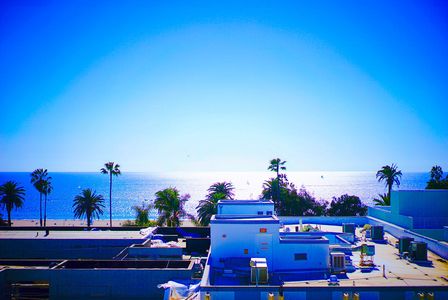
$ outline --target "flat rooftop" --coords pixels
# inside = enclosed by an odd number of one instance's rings
[[[13,230],[4,230],[0,232],[0,239],[145,239],[145,235],[141,235],[139,231],[68,231],[54,231],[50,230],[48,236],[46,236],[45,230],[43,230],[36,228],[36,230],[25,231]]]
[[[357,269],[354,273],[346,273],[346,277],[340,275],[340,286],[366,286],[370,287],[375,286],[395,286],[399,287],[412,286],[444,286],[448,287],[448,280],[444,279],[448,277],[448,262],[444,260],[432,252],[428,251],[428,260],[433,264],[424,265],[410,262],[404,259],[400,259],[398,255],[398,249],[391,245],[395,243],[396,239],[392,236],[386,233],[385,236],[389,243],[385,244],[373,243],[375,246],[375,251],[374,262],[378,268],[368,272],[363,272]],[[285,282],[284,286],[302,287],[317,286],[328,286],[327,280],[312,280],[308,281],[291,281]],[[357,265],[360,259],[359,252],[353,252],[353,264]],[[385,277],[383,277],[382,266],[385,265]],[[358,242],[356,245],[362,244],[362,242]]]
[[[430,286],[437,286],[448,287],[448,262],[432,252],[428,250],[427,255],[429,263],[425,264],[413,263],[405,259],[401,259],[398,255],[398,250],[394,246],[397,239],[388,233],[384,233],[387,243],[377,243],[369,241],[366,243],[375,245],[375,255],[373,259],[376,267],[367,271],[358,269],[353,272],[344,274],[337,275],[340,281],[338,286],[383,287]],[[307,272],[299,273],[294,272],[294,274],[278,274],[283,280],[285,288],[290,287],[328,287],[328,282],[323,273],[318,273],[312,274]],[[222,278],[216,278],[215,286],[241,286],[248,285],[248,278],[239,277],[233,278],[223,278],[219,275]],[[342,232],[342,226],[334,226],[314,224],[321,228],[322,231],[337,232]],[[360,259],[360,252],[353,252],[351,258],[354,266],[359,265]],[[300,224],[289,225],[291,231]],[[356,236],[361,237],[360,228],[357,228]],[[366,242],[357,242],[352,246],[358,246]],[[383,276],[383,264],[385,268],[385,276]],[[271,286],[275,286],[279,283],[271,283]],[[211,270],[210,275],[214,274],[215,270]]]

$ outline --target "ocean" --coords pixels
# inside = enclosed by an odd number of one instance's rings
[[[131,206],[152,202],[155,192],[168,187],[176,187],[182,195],[187,193],[192,195],[185,208],[188,212],[196,215],[196,207],[199,201],[204,198],[210,185],[219,181],[231,181],[235,187],[236,199],[258,199],[262,189],[262,183],[275,175],[271,172],[224,172],[128,173],[124,172],[121,176],[113,178],[113,218],[118,220],[135,219],[135,214]],[[334,196],[339,196],[346,193],[359,196],[364,203],[370,205],[373,198],[386,191],[384,184],[377,181],[375,177],[375,172],[286,172],[288,179],[298,187],[304,187],[317,198],[329,201]],[[108,219],[109,215],[108,205],[109,189],[109,176],[98,173],[71,173],[55,172],[50,174],[53,180],[54,191],[49,195],[47,205],[47,219],[53,219],[70,220],[74,219],[72,205],[74,197],[86,188],[92,188],[105,197],[106,210],[101,219]],[[39,219],[39,195],[30,182],[30,173],[14,172],[0,172],[0,185],[9,180],[19,182],[26,190],[26,197],[23,207],[12,212],[12,219]],[[399,189],[424,189],[429,178],[429,173],[403,173]],[[6,218],[6,210],[0,209],[4,219]],[[154,218],[158,215],[154,210],[150,215]]]

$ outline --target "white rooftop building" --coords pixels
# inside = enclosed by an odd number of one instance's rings
[[[292,236],[280,234],[280,221],[274,214],[274,205],[272,201],[250,200],[225,200],[218,203],[218,214],[213,216],[211,220],[211,253],[209,259],[209,263],[212,268],[223,269],[236,269],[249,267],[250,258],[265,258],[270,272],[298,272],[302,271],[313,272],[326,272],[329,267],[329,240],[323,236],[299,235]]]

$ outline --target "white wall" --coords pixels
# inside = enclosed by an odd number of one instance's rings
[[[274,255],[274,270],[272,271],[277,271],[291,269],[325,269],[329,267],[329,244],[319,244],[285,243],[279,243],[275,246]],[[295,260],[294,253],[307,253],[307,260]]]
[[[263,257],[267,259],[269,269],[273,271],[293,269],[324,269],[329,267],[329,243],[280,243],[278,229],[280,224],[239,224],[225,223],[223,224],[212,224],[211,229],[211,265],[214,267],[223,267],[223,264],[219,262],[220,258],[239,257],[245,257],[250,258],[259,257]],[[295,260],[295,253],[307,253],[307,260]],[[266,228],[268,233],[260,233],[260,228]],[[244,255],[244,249],[248,249],[248,253]]]
[[[247,223],[243,224],[231,224],[233,223],[215,224],[211,223],[211,257],[212,255],[211,265],[214,267],[218,266],[222,267],[222,264],[218,262],[220,258],[239,257],[245,257],[249,258],[258,257],[266,257],[257,252],[257,235],[265,235],[260,233],[260,228],[266,228],[267,232],[264,234],[268,236],[271,235],[273,243],[278,243],[279,236],[278,229],[280,224],[251,224]],[[268,262],[268,267],[272,267],[272,261]],[[248,254],[244,254],[244,249],[248,249]]]

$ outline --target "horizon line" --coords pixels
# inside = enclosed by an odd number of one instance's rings
[[[259,171],[261,170],[230,171],[226,170],[216,171],[207,170],[195,171],[178,170],[164,171],[147,171],[125,170],[126,171],[121,170],[122,173],[276,173],[268,170]],[[294,173],[335,173],[340,172],[363,173],[367,173],[376,172],[379,170],[314,170],[316,171],[308,170],[286,170],[285,174],[289,172]],[[47,171],[50,173],[100,173],[100,170],[96,171],[77,171],[65,170],[63,171],[59,170],[54,171]],[[19,170],[14,171],[8,170],[6,171],[0,170],[0,173],[32,173],[34,170],[28,171]],[[406,171],[400,170],[404,173],[430,173],[430,171],[414,170],[410,171]]]

